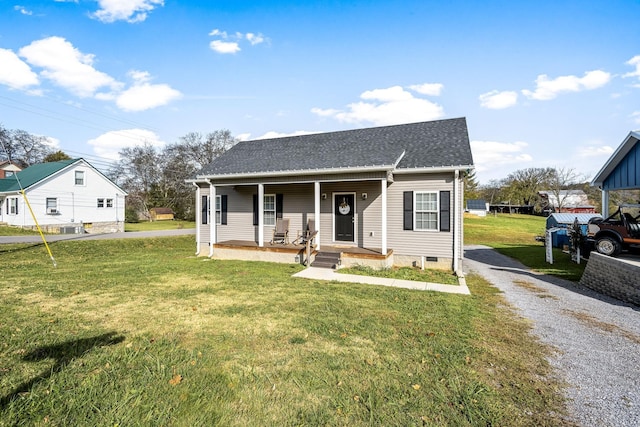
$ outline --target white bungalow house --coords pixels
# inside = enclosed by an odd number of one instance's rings
[[[100,233],[124,231],[125,192],[85,160],[80,158],[33,165],[7,178],[0,179],[0,223],[23,228],[36,228],[36,221],[45,232],[79,232]]]
[[[201,170],[190,180],[196,187],[197,218],[196,249],[198,254],[212,257],[287,262],[307,262],[299,238],[309,226],[317,232],[312,244],[316,259],[333,253],[340,265],[371,264],[378,266],[411,265],[460,271],[463,254],[463,175],[474,167],[465,118],[240,142]],[[271,243],[273,232],[279,219],[288,224],[289,243]]]

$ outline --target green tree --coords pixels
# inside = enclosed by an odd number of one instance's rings
[[[55,152],[48,155],[44,157],[43,162],[43,163],[60,161],[63,160],[69,160],[72,158],[63,151],[59,150]]]

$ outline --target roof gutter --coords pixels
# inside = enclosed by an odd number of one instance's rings
[[[450,166],[427,167],[417,168],[402,168],[393,170],[394,174],[400,174],[423,173],[451,172],[469,169],[473,169],[475,167],[472,165],[461,165],[455,166]]]
[[[210,180],[221,179],[255,178],[266,177],[264,178],[272,177],[295,176],[300,175],[323,174],[365,173],[366,172],[379,172],[394,171],[397,163],[393,165],[376,166],[353,168],[344,168],[338,169],[334,168],[295,170],[264,172],[236,173],[232,174],[206,175],[202,175],[198,176],[194,179],[189,179],[185,182],[198,183],[209,183]]]

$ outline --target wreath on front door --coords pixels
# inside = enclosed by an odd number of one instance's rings
[[[347,202],[345,197],[343,197],[343,199],[339,206],[339,212],[343,215],[347,215],[350,211],[351,208]]]

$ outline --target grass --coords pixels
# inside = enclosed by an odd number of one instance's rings
[[[291,278],[300,266],[256,262],[220,261],[192,257],[193,237],[53,242],[52,247],[59,267],[53,268],[41,245],[0,245],[0,337],[0,426],[125,425],[193,426],[198,425],[330,425],[335,426],[400,425],[405,426],[566,425],[561,388],[545,358],[551,351],[530,335],[530,325],[508,309],[499,292],[478,276],[466,277],[473,296],[457,295]]]
[[[348,268],[342,268],[336,271],[340,273],[351,274],[407,280],[454,285],[458,285],[458,280],[456,276],[450,272],[428,269],[422,270],[418,268],[408,267],[398,267],[382,269],[377,269],[363,265],[359,265]]]
[[[147,231],[189,228],[195,228],[195,222],[191,221],[174,220],[172,221],[144,221],[137,223],[125,223],[125,231],[128,232]],[[12,227],[0,225],[0,236],[10,236],[31,235],[38,234],[38,232],[34,230],[28,230],[16,227]]]
[[[24,229],[18,227],[14,227],[2,225],[0,225],[0,236],[18,236],[33,235],[37,235],[38,233],[37,231]]]
[[[545,249],[543,244],[535,241],[535,236],[544,234],[546,218],[528,215],[510,215],[506,214],[490,215],[483,217],[465,214],[464,223],[464,233],[465,244],[483,244],[494,248],[501,253],[517,260],[536,271],[576,282],[580,280],[587,262],[576,264],[570,260],[570,255],[564,253],[559,249],[553,249],[553,264],[548,264],[545,259]]]
[[[195,228],[195,222],[191,221],[175,220],[167,221],[143,221],[136,223],[125,223],[125,232],[149,231],[162,230],[174,229],[191,228]]]

